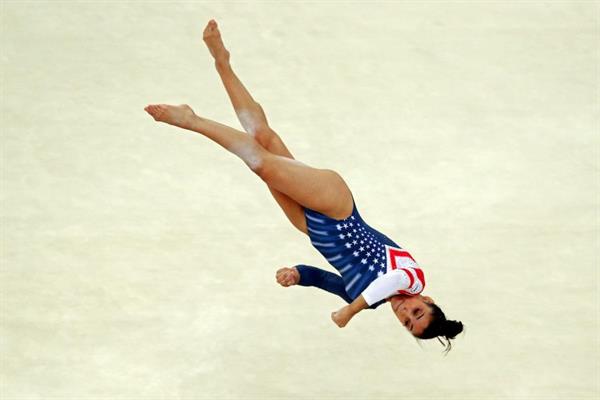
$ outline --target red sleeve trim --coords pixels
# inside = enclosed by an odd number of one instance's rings
[[[425,280],[423,271],[419,268],[415,268],[414,270],[418,278],[421,282],[421,283],[424,290],[425,284]]]
[[[425,280],[423,271],[419,268],[408,269],[406,268],[398,268],[404,271],[408,275],[410,282],[409,287],[405,290],[399,290],[398,293],[403,294],[411,295],[415,295],[422,292],[425,287]],[[418,293],[414,293],[407,291],[412,288],[415,280],[415,276],[419,280],[421,284],[421,289]],[[413,275],[413,270],[414,272],[415,275]]]
[[[405,271],[405,272],[408,276],[410,281],[408,289],[409,287],[409,289],[413,286],[414,280],[415,279],[413,275],[409,269],[405,268],[398,268],[401,270]]]

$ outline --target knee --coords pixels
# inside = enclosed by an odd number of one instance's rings
[[[258,143],[255,140],[250,139],[237,143],[236,143],[228,149],[237,156],[254,172],[261,177],[266,174],[269,152],[266,150]]]
[[[273,174],[276,172],[272,165],[266,157],[262,157],[253,165],[249,165],[250,169],[266,183],[268,184],[273,178]]]
[[[279,172],[272,160],[271,154],[267,151],[263,150],[264,152],[257,163],[252,167],[250,167],[252,171],[264,181],[268,185],[277,180],[277,175]]]
[[[257,130],[263,129],[263,126],[267,125],[266,120],[262,118],[259,111],[253,108],[244,108],[242,109],[236,109],[236,113],[239,120],[245,131],[251,135],[254,136]]]

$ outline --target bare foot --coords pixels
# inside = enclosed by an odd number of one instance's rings
[[[285,287],[296,285],[300,279],[300,275],[296,268],[284,268],[279,269],[276,273],[276,278],[278,283]]]
[[[186,129],[189,129],[194,118],[197,117],[189,105],[183,104],[176,106],[164,104],[153,104],[145,107],[144,110],[150,114],[156,121],[164,122],[176,126]]]
[[[229,63],[230,54],[228,50],[226,50],[222,41],[220,32],[217,25],[216,21],[212,18],[208,23],[204,30],[203,34],[203,38],[211,54],[214,58],[217,63],[225,65]]]

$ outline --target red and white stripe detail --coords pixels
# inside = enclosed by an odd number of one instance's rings
[[[418,266],[416,262],[409,252],[405,250],[387,245],[385,245],[387,257],[387,270],[389,271],[398,269],[404,271],[407,275],[410,281],[409,284],[409,288],[405,290],[400,290],[396,293],[401,294],[414,295],[420,293],[424,289],[425,285],[424,273]]]

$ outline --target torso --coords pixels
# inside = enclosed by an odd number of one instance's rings
[[[345,289],[349,296],[353,298],[372,281],[381,275],[387,272],[387,266],[386,245],[400,249],[398,245],[385,235],[369,226],[361,217],[353,202],[352,212],[338,215],[337,219],[329,215],[305,208],[305,213],[307,220],[308,235],[312,244],[341,275],[346,284]]]

